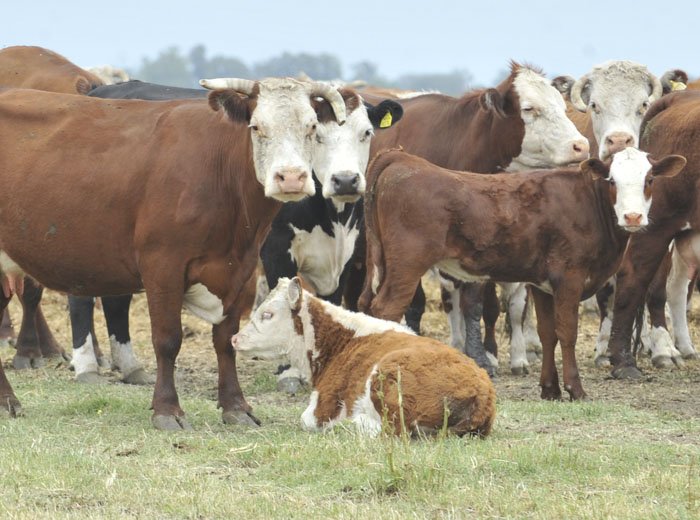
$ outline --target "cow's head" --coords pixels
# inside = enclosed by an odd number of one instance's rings
[[[266,359],[273,359],[284,355],[288,356],[293,366],[299,369],[310,379],[310,370],[304,342],[303,326],[301,322],[300,312],[304,303],[304,294],[299,277],[293,279],[281,278],[276,286],[250,317],[250,321],[231,339],[232,345],[236,351],[248,356],[254,356]],[[309,345],[309,349],[313,350],[313,345]]]
[[[647,67],[630,61],[610,61],[593,68],[593,70],[576,81],[571,90],[571,102],[581,112],[589,111],[594,134],[599,146],[600,159],[605,160],[611,155],[627,147],[637,147],[639,143],[639,133],[642,120],[651,103],[660,98],[664,89],[661,81],[648,71]],[[671,79],[683,77],[677,73],[683,71],[671,71],[668,77],[668,91],[672,88]]]
[[[605,179],[609,184],[610,195],[619,226],[630,232],[638,231],[648,225],[649,221],[648,216],[651,205],[652,188],[653,178],[660,176],[672,177],[682,170],[686,163],[686,159],[678,155],[669,155],[658,161],[653,159],[646,153],[633,148],[627,148],[614,154],[611,160],[603,162],[595,157],[581,163],[580,167],[582,172],[590,174],[595,178]]]
[[[313,170],[321,185],[324,198],[330,198],[337,203],[355,202],[364,193],[366,184],[365,173],[369,158],[370,145],[375,129],[389,128],[403,116],[403,110],[400,104],[391,100],[386,100],[375,106],[366,104],[356,92],[350,89],[339,89],[345,103],[347,117],[345,125],[339,125],[329,103],[325,100],[319,99],[315,102],[319,123],[316,134],[313,164]]]
[[[519,154],[506,169],[512,171],[561,166],[579,162],[589,156],[589,143],[566,115],[566,106],[561,94],[540,72],[513,62],[510,76],[496,88],[487,89],[481,94],[480,102],[483,109],[494,111],[498,116],[520,118],[524,127],[524,131]]]
[[[318,121],[317,115],[312,105],[312,99],[323,96],[330,104],[340,125],[345,121],[345,103],[336,89],[326,84],[315,82],[303,82],[289,78],[270,78],[258,81],[229,78],[208,80],[201,80],[200,84],[206,88],[214,90],[209,97],[209,104],[215,110],[223,108],[232,120],[248,123],[250,129],[253,152],[253,160],[257,178],[264,187],[266,196],[285,201],[299,200],[315,192],[311,171],[311,164]]]

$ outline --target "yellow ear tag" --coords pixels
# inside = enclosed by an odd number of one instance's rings
[[[687,86],[686,84],[682,82],[678,82],[671,80],[670,79],[671,90],[674,91],[686,90]]]
[[[380,122],[380,128],[386,128],[391,126],[392,124],[392,117],[391,112],[387,112]]]

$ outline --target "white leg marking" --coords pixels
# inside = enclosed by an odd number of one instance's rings
[[[319,395],[317,390],[313,390],[310,396],[309,404],[301,416],[302,428],[307,431],[318,431],[319,429],[314,413],[318,403],[318,399]]]
[[[116,339],[114,335],[109,337],[110,343],[112,362],[113,366],[122,372],[122,376],[126,378],[135,371],[142,368],[141,364],[135,356],[133,350],[131,342],[123,343],[119,343]]]
[[[365,391],[361,397],[354,403],[352,417],[352,421],[356,426],[357,430],[362,434],[372,437],[376,437],[381,431],[382,427],[382,422],[381,417],[375,408],[371,398],[371,383],[374,376],[377,372],[376,365],[372,371],[365,384]]]
[[[94,350],[92,338],[91,334],[88,334],[85,343],[77,349],[74,348],[71,363],[75,370],[76,377],[81,374],[93,372],[98,374],[98,365]]]
[[[448,315],[448,322],[450,330],[450,345],[462,352],[465,352],[466,334],[466,324],[460,306],[460,293],[459,289],[454,287],[454,283],[448,282],[450,286],[446,286],[449,292],[449,298],[452,308]]]
[[[683,358],[693,358],[698,355],[693,345],[688,328],[687,315],[687,300],[688,288],[690,281],[687,276],[688,267],[675,248],[672,257],[672,267],[667,282],[667,297],[674,337],[674,344],[679,351]]]
[[[526,284],[501,284],[506,296],[509,323],[511,327],[510,350],[510,364],[511,372],[515,374],[527,373],[529,368],[526,349],[527,349],[523,326],[523,321],[527,297],[527,293]],[[514,286],[508,288],[505,286]]]

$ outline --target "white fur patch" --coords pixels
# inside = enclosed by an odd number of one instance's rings
[[[458,260],[452,259],[447,259],[439,262],[434,266],[450,276],[464,282],[480,282],[487,281],[491,278],[487,276],[469,273],[463,269]]]
[[[143,367],[135,356],[133,350],[131,342],[123,343],[119,343],[113,334],[109,337],[110,342],[111,354],[113,366],[122,372],[123,377],[126,378],[135,371]]]
[[[212,324],[220,324],[226,317],[223,313],[223,304],[221,300],[213,294],[202,284],[193,284],[185,293],[184,298],[183,307],[199,317]]]
[[[378,373],[377,366],[375,365],[365,383],[365,390],[362,396],[357,399],[353,406],[352,421],[356,425],[358,432],[371,437],[375,437],[381,432],[382,426],[382,422],[381,417],[375,408],[371,398],[371,385],[373,377]]]
[[[318,391],[313,390],[310,395],[309,404],[301,416],[302,428],[307,431],[317,431],[319,428],[314,414],[318,403],[318,399],[319,395]]]
[[[81,374],[93,372],[98,374],[98,365],[93,346],[92,335],[88,333],[85,343],[79,348],[73,350],[71,365],[74,368],[76,376]]]
[[[644,192],[645,180],[651,166],[646,153],[633,148],[627,148],[615,154],[610,169],[610,179],[615,181],[617,189],[617,195],[614,207],[619,227],[626,227],[625,215],[635,213],[642,215],[640,227],[646,226],[648,222],[648,213],[651,206],[651,199],[646,199]],[[636,228],[629,230],[636,231]]]

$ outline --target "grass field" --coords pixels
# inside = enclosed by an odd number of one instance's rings
[[[646,360],[639,362],[648,375],[642,382],[627,383],[608,380],[607,371],[594,368],[591,355],[595,326],[593,317],[585,317],[579,337],[579,356],[584,386],[593,399],[585,403],[543,402],[538,399],[538,367],[525,376],[509,376],[505,356],[497,379],[498,415],[492,436],[485,440],[445,438],[417,441],[389,438],[365,439],[344,425],[323,434],[307,434],[298,425],[309,393],[291,397],[276,392],[273,363],[243,360],[239,364],[241,386],[264,426],[258,429],[224,426],[215,407],[216,369],[207,326],[188,315],[184,321],[189,333],[177,364],[180,399],[196,432],[164,433],[151,429],[149,407],[152,389],[116,383],[93,387],[75,384],[67,367],[51,365],[29,372],[6,371],[26,414],[15,420],[0,416],[0,518],[568,518],[700,518],[700,362],[689,363],[681,371],[653,371]],[[139,355],[151,372],[154,366],[143,295],[132,306],[132,332]],[[64,297],[49,292],[44,307],[60,342],[70,345],[69,327]],[[425,322],[428,334],[445,339],[444,319],[433,301]],[[0,354],[6,367],[14,352],[5,347]],[[106,344],[102,317],[98,315],[97,333]],[[18,322],[18,309],[13,301],[13,319]]]

